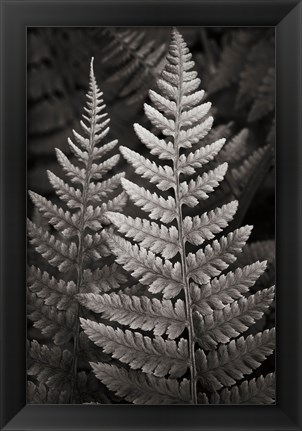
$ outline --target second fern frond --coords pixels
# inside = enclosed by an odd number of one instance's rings
[[[109,119],[105,110],[105,105],[95,79],[92,59],[91,64],[89,90],[87,94],[87,102],[81,123],[83,135],[73,131],[74,139],[69,139],[69,146],[77,163],[75,165],[61,150],[56,149],[57,159],[69,181],[64,181],[48,170],[48,179],[63,205],[59,206],[34,192],[29,192],[35,206],[54,230],[48,229],[28,221],[28,232],[31,243],[35,249],[54,269],[43,271],[34,266],[30,267],[28,278],[31,304],[29,317],[45,337],[53,339],[54,347],[44,346],[33,340],[29,349],[29,375],[35,378],[39,384],[30,383],[29,388],[33,398],[30,402],[42,396],[46,402],[49,397],[54,398],[56,394],[63,400],[62,389],[66,390],[71,403],[82,402],[79,386],[81,375],[78,364],[81,351],[86,349],[85,335],[79,326],[80,306],[75,296],[82,292],[97,292],[108,289],[103,287],[107,280],[116,289],[124,277],[115,263],[110,268],[103,265],[102,259],[110,254],[104,233],[108,220],[104,214],[109,210],[122,210],[126,197],[123,193],[113,199],[107,197],[118,187],[124,174],[107,175],[107,179],[100,180],[117,165],[120,155],[114,155],[104,160],[103,157],[117,145],[117,139],[100,146],[109,132]],[[90,356],[91,351],[86,351],[86,362]]]

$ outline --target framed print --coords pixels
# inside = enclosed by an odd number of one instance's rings
[[[44,429],[113,430],[136,429],[256,429],[301,430],[301,297],[300,292],[301,220],[301,2],[243,1],[187,2],[69,1],[2,1],[2,122],[1,155],[2,168],[1,331],[1,426],[3,430]]]

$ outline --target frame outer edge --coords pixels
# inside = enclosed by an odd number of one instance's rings
[[[1,203],[3,204],[8,202],[4,199],[5,194],[4,183],[4,176],[6,171],[7,173],[8,168],[5,169],[4,144],[4,129],[8,129],[11,123],[4,124],[4,92],[8,91],[4,86],[4,82],[3,78],[6,73],[7,77],[5,62],[7,60],[4,53],[8,49],[4,42],[4,30],[8,31],[7,27],[7,23],[4,24],[4,5],[10,4],[15,6],[19,4],[23,3],[22,7],[30,2],[26,1],[22,2],[6,1],[1,0],[1,69],[2,74],[1,85],[2,94],[1,103],[1,142],[2,144],[0,149],[1,153],[1,190]],[[297,5],[297,1],[293,1],[287,2],[284,0],[280,2],[275,3],[286,5],[290,10],[293,6],[294,9],[298,8],[299,11],[300,25],[299,29],[300,33],[300,43],[298,49],[297,47],[298,55],[300,58],[300,62],[298,66],[299,70],[299,92],[298,92],[300,99],[296,105],[297,111],[296,110],[297,115],[294,117],[296,126],[294,126],[297,134],[295,140],[298,138],[300,140],[297,142],[301,142],[301,53],[301,0],[299,0]],[[4,425],[3,420],[7,423],[10,418],[12,412],[12,408],[9,409],[11,413],[7,413],[7,407],[9,400],[5,400],[4,383],[3,385],[4,380],[5,368],[4,370],[3,352],[1,352],[1,393],[0,391],[1,397],[0,403],[1,411],[1,418],[2,422],[1,427]],[[1,260],[0,264],[1,276],[1,298],[2,300],[0,306],[3,313],[1,313],[1,344],[4,345],[4,341],[7,341],[7,337],[4,332],[4,285],[4,272],[5,268],[3,266],[4,260],[3,250],[4,252],[4,239],[1,242]],[[17,423],[14,420],[15,416],[9,425],[8,423],[3,429],[17,430],[26,429],[41,429],[27,423],[22,424],[17,427]],[[301,261],[301,223],[300,221],[299,230],[296,234],[299,241],[296,259],[298,258],[298,266],[297,271],[299,272],[298,277],[301,282],[301,266],[299,266],[299,259]],[[299,212],[298,214],[301,221],[301,216],[302,212],[301,207],[301,195],[302,191],[301,182],[301,170],[297,173],[298,185],[297,189],[300,194],[300,200],[298,194]],[[297,405],[301,399],[301,366],[299,370],[300,375],[295,379],[299,381],[299,397],[295,400]],[[4,234],[7,227],[5,223],[5,219],[1,218],[1,239],[4,238]],[[297,425],[296,418],[299,423],[299,429],[301,429],[301,412],[298,412],[298,416],[294,418],[295,414],[290,415]],[[294,430],[299,430],[292,422],[292,425],[288,425],[288,427],[282,429],[283,431]],[[22,91],[22,82],[16,82],[16,87],[13,92]],[[15,144],[18,137],[17,132],[14,132],[12,136],[13,137],[11,145]],[[35,4],[40,7],[44,2],[41,0],[31,2],[31,4]],[[23,118],[18,111],[16,116],[17,122],[21,120],[21,124]],[[18,221],[19,237],[20,241],[20,228],[22,232],[22,221]],[[299,331],[297,331],[295,340],[296,339],[301,342]],[[301,147],[298,160],[302,167],[301,151]],[[20,397],[19,393],[14,401],[15,407]],[[14,77],[20,78],[20,74],[15,71],[13,74]],[[14,35],[13,42],[16,44],[17,37],[20,37],[18,32],[18,36]],[[69,0],[61,3],[72,3],[73,0]],[[271,3],[274,8],[274,0],[265,3]],[[266,426],[261,429],[271,429],[273,428]],[[58,426],[57,428],[52,427],[47,429],[55,429],[59,430]],[[21,164],[21,174],[24,168]],[[221,1],[217,2],[217,6],[222,3]],[[5,117],[7,121],[8,115],[6,112]],[[17,309],[22,311],[22,306]],[[52,3],[57,3],[59,6],[59,2],[55,1]],[[301,359],[301,345],[300,348],[300,357]],[[242,0],[242,4],[246,2],[245,0]],[[287,141],[289,135],[285,136]],[[20,28],[16,30],[20,33]],[[294,304],[296,309],[298,304]],[[23,410],[19,410],[20,415]],[[3,210],[4,205],[0,206]],[[111,428],[107,427],[105,428],[109,430]],[[290,13],[294,14],[294,10]],[[285,17],[284,20],[288,18],[289,17]],[[17,156],[21,159],[23,157]],[[83,5],[86,2],[82,2]],[[5,239],[5,245],[7,240]],[[300,324],[301,322],[301,316],[300,318]],[[208,427],[203,429],[209,429]],[[278,429],[282,430],[280,428],[275,428]],[[50,2],[45,2],[46,4]],[[12,31],[10,29],[10,34]],[[16,100],[16,95],[14,100]],[[282,25],[282,22],[279,23]],[[286,97],[283,98],[286,100]],[[126,4],[126,0],[124,3]],[[6,142],[6,146],[8,145]],[[22,58],[21,61],[22,64]]]

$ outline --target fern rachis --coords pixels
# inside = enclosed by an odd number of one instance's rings
[[[259,318],[272,301],[273,288],[257,296],[243,297],[265,269],[265,262],[258,262],[233,272],[227,269],[236,259],[249,237],[251,227],[246,226],[216,240],[216,235],[232,221],[237,208],[237,202],[232,202],[193,218],[185,215],[185,207],[195,208],[200,200],[205,200],[223,180],[227,167],[226,162],[185,182],[180,175],[192,176],[197,169],[214,159],[224,144],[223,139],[191,153],[190,149],[207,135],[214,121],[208,114],[208,103],[199,105],[205,92],[198,90],[199,80],[191,69],[194,65],[187,47],[178,31],[174,29],[166,66],[158,85],[160,94],[152,91],[150,95],[155,108],[145,104],[145,112],[151,123],[163,133],[165,139],[159,138],[140,125],[135,125],[135,132],[152,154],[172,165],[160,166],[123,147],[120,151],[132,165],[137,173],[156,185],[160,191],[174,190],[174,197],[155,193],[122,178],[123,188],[133,203],[149,213],[150,221],[112,212],[105,214],[121,233],[134,241],[129,241],[117,234],[108,234],[108,243],[119,264],[150,291],[144,296],[120,292],[102,297],[87,293],[77,296],[83,305],[120,325],[126,325],[131,329],[117,329],[81,318],[82,327],[90,339],[110,353],[129,369],[98,363],[91,364],[95,374],[110,389],[130,402],[151,404],[188,403],[207,403],[220,398],[220,388],[229,388],[233,395],[236,383],[257,368],[265,358],[273,352],[274,330],[235,339]],[[271,386],[271,379],[249,384],[245,383],[241,402],[252,399],[257,387]],[[195,252],[187,252],[188,242],[200,248]],[[142,334],[134,330],[153,331],[153,336]],[[226,391],[220,399],[226,402],[231,398]],[[189,368],[189,380],[183,377]],[[266,399],[271,401],[273,397],[267,395]]]
[[[194,346],[193,319],[189,280],[186,255],[185,252],[185,243],[183,230],[182,207],[180,199],[180,183],[179,160],[180,156],[179,152],[180,126],[180,122],[182,111],[183,81],[183,56],[179,55],[179,84],[176,102],[175,128],[174,141],[174,147],[176,151],[175,157],[173,163],[174,174],[176,178],[175,193],[178,232],[179,238],[182,275],[182,279],[184,287],[186,312],[186,318],[188,326],[188,339],[190,366],[191,388],[192,403],[197,404],[196,379],[196,370]]]

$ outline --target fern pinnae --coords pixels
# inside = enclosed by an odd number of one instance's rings
[[[155,220],[159,219],[163,222],[167,223],[173,221],[177,216],[175,199],[170,196],[166,199],[156,193],[151,193],[150,191],[143,188],[124,178],[123,178],[121,182],[125,191],[126,191],[130,198],[136,205],[140,207],[145,211],[150,212],[150,217]]]
[[[172,168],[166,165],[164,166],[157,166],[155,162],[151,162],[151,161],[147,159],[133,151],[125,147],[121,146],[120,150],[125,159],[129,161],[133,166],[135,168],[135,172],[139,174],[144,178],[150,179],[150,182],[155,183],[160,190],[167,190],[172,187],[174,187],[175,179],[173,173]]]
[[[175,379],[163,379],[137,371],[130,371],[107,364],[99,364],[93,363],[91,364],[96,376],[107,385],[110,390],[114,391],[118,395],[135,404],[180,404],[190,404],[190,394],[189,383],[187,379],[183,379],[180,385]]]
[[[226,344],[220,345],[217,350],[211,350],[207,357],[202,350],[197,350],[198,361],[197,362],[199,369],[198,378],[203,384],[207,388],[211,390],[218,390],[224,387],[230,387],[234,385],[236,381],[251,373],[253,369],[258,367],[264,359],[272,353],[274,348],[275,330],[274,328],[256,334],[254,338],[251,334],[247,338],[241,337]]]
[[[219,343],[224,344],[228,343],[231,339],[236,337],[248,329],[248,327],[256,322],[256,320],[260,319],[272,302],[274,298],[274,287],[263,290],[247,298],[242,298],[235,302],[231,303],[219,310],[215,310],[213,313],[203,316],[197,311],[194,312],[194,318],[197,320],[195,325],[198,329],[196,336],[198,340],[199,345],[206,350],[214,349]]]
[[[197,171],[195,169],[203,166],[207,163],[214,159],[214,158],[222,148],[225,143],[225,139],[219,139],[213,143],[205,146],[199,149],[192,153],[192,152],[187,155],[181,154],[179,158],[179,169],[180,173],[191,175]]]
[[[51,235],[48,231],[43,230],[43,228],[37,226],[29,220],[27,222],[27,228],[28,234],[31,239],[31,244],[35,247],[36,251],[42,255],[51,265],[57,267],[60,272],[66,272],[70,270],[74,267],[76,261],[77,251],[77,246],[73,241],[68,245],[56,239],[55,235]]]
[[[178,241],[178,230],[172,225],[169,229],[164,225],[158,225],[157,223],[146,220],[142,220],[138,217],[134,219],[119,213],[108,212],[107,215],[118,227],[119,232],[124,233],[126,237],[133,238],[136,242],[140,242],[141,246],[149,249],[153,252],[162,254],[163,258],[169,259],[175,256],[180,249]]]
[[[243,381],[239,386],[235,386],[229,389],[227,388],[223,389],[219,394],[216,392],[213,393],[210,398],[211,404],[221,404],[219,403],[228,404],[270,404],[274,401],[275,385],[275,373],[271,373],[263,377],[262,375],[258,378],[247,381],[248,380]]]
[[[38,268],[31,266],[28,271],[27,276],[28,283],[29,283],[31,292],[36,293],[38,298],[44,299],[45,306],[46,305],[56,306],[58,310],[66,310],[74,307],[76,302],[74,296],[76,293],[76,284],[72,281],[66,282],[62,280],[58,280],[50,276],[46,271],[42,271]]]
[[[163,298],[170,299],[176,296],[183,288],[183,284],[179,278],[181,274],[181,266],[179,262],[177,262],[173,265],[169,260],[164,260],[156,255],[152,252],[147,250],[143,247],[139,247],[135,244],[133,245],[128,241],[116,235],[111,235],[107,240],[111,250],[118,256],[116,261],[120,264],[143,284],[148,286],[149,291],[155,293],[163,292]]]
[[[222,231],[228,224],[228,222],[232,220],[238,206],[238,201],[233,201],[229,203],[224,205],[221,208],[217,208],[207,213],[202,214],[201,216],[189,217],[185,217],[183,221],[184,233],[184,237],[186,241],[194,245],[201,245],[204,241],[213,239],[216,234]]]
[[[158,377],[163,377],[168,374],[174,378],[180,377],[185,373],[188,366],[188,357],[187,340],[181,339],[178,344],[172,340],[165,341],[162,337],[156,336],[152,339],[148,336],[144,336],[139,332],[130,331],[128,330],[124,331],[119,328],[115,329],[106,325],[81,318],[81,324],[88,337],[97,345],[103,348],[106,353],[111,353],[113,357],[128,365],[133,369],[142,369],[143,372],[152,373]]]
[[[250,265],[247,265],[241,269],[242,268],[237,268],[234,272],[230,271],[226,273],[214,278],[206,284],[204,284],[202,290],[196,283],[191,283],[191,293],[195,309],[201,312],[204,316],[213,313],[214,310],[219,310],[223,309],[225,305],[229,304],[243,297],[255,283],[264,272],[266,268],[266,261],[260,262],[258,261]]]
[[[164,300],[160,301],[155,298],[151,299],[145,296],[139,297],[135,295],[131,296],[120,292],[100,295],[92,294],[79,294],[77,297],[83,306],[97,313],[101,313],[104,318],[117,322],[123,325],[127,325],[132,329],[140,329],[146,331],[154,330],[154,335],[161,336],[166,333],[171,340],[176,339],[184,331],[186,324],[185,310],[183,301],[177,300],[174,305],[171,300]]]
[[[98,293],[102,293],[106,292],[110,290],[119,289],[120,285],[126,283],[127,279],[121,267],[115,263],[111,265],[104,265],[102,268],[98,268],[94,270],[88,269],[83,270],[83,279],[82,286],[84,292]]]

